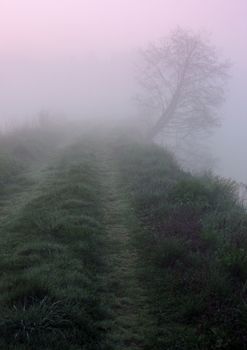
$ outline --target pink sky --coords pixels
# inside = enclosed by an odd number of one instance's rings
[[[234,64],[232,74],[229,97],[222,113],[225,117],[224,125],[217,135],[217,149],[222,160],[222,173],[247,181],[247,163],[243,162],[247,147],[246,134],[247,126],[246,103],[247,79],[247,49],[246,45],[247,31],[247,0],[0,0],[0,121],[8,118],[33,114],[43,108],[74,113],[85,111],[91,115],[96,114],[94,108],[98,107],[99,111],[116,113],[120,110],[124,114],[134,91],[127,65],[124,62],[125,57],[131,57],[130,52],[164,36],[177,26],[211,32],[212,40]],[[110,60],[110,56],[115,57],[114,61]],[[118,56],[113,55],[117,52]]]
[[[0,0],[0,53],[4,56],[14,55],[37,56],[44,58],[56,57],[60,55],[79,55],[89,51],[123,50],[144,44],[165,34],[173,27],[179,25],[197,29],[204,29],[213,33],[214,39],[224,47],[234,49],[240,54],[242,45],[247,33],[247,0],[241,0]]]

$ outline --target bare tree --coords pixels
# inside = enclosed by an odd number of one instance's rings
[[[229,63],[220,60],[215,49],[208,40],[204,39],[201,35],[180,29],[175,30],[158,45],[153,44],[147,50],[142,52],[143,61],[143,65],[139,70],[138,77],[144,92],[140,98],[142,106],[149,107],[149,112],[155,119],[149,131],[149,137],[153,138],[161,133],[172,133],[174,132],[182,137],[186,137],[192,133],[208,130],[215,126],[219,123],[218,113],[218,109],[224,100],[225,90],[225,81],[228,75]]]

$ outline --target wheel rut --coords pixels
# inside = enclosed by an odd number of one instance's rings
[[[109,340],[114,350],[118,350],[129,349],[133,350],[144,349],[144,344],[145,334],[148,328],[148,312],[145,291],[138,278],[138,257],[137,252],[133,243],[132,232],[135,229],[137,220],[130,205],[121,188],[118,172],[114,164],[114,160],[109,151],[105,151],[102,155],[100,160],[102,172],[102,184],[104,196],[103,202],[104,208],[104,219],[106,230],[109,250],[108,257],[108,261],[109,271],[108,276],[112,313],[112,321],[109,334]]]

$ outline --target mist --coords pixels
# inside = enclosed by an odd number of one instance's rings
[[[110,117],[114,119],[134,119],[139,114],[134,100],[138,92],[138,86],[135,79],[135,65],[138,64],[139,50],[151,43],[157,41],[178,26],[209,34],[212,41],[223,56],[230,59],[233,63],[226,101],[220,112],[222,127],[215,130],[214,136],[209,140],[211,151],[217,160],[216,171],[223,176],[230,177],[246,183],[247,164],[243,161],[247,144],[245,133],[247,126],[245,107],[245,93],[247,89],[246,68],[247,51],[245,47],[244,39],[247,33],[246,17],[247,5],[244,0],[230,1],[212,0],[202,3],[195,0],[180,1],[114,0],[53,1],[7,0],[1,1],[0,16],[0,119],[2,127],[11,127],[33,119],[41,111],[47,111],[51,114],[69,119],[102,120]]]
[[[71,350],[79,349],[96,350],[142,350],[147,349],[221,350],[246,349],[247,310],[246,306],[247,268],[247,165],[245,161],[247,120],[246,109],[247,63],[247,0],[0,0],[0,318],[0,349]]]

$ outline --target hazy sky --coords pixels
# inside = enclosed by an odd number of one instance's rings
[[[223,111],[225,118],[224,126],[218,133],[217,152],[222,159],[221,170],[224,174],[236,177],[247,182],[247,163],[244,158],[247,147],[246,133],[247,129],[246,102],[247,98],[247,52],[246,41],[247,33],[247,0],[0,0],[0,119],[29,115],[41,109],[47,109],[75,113],[85,112],[106,114],[111,111],[113,113],[119,109],[125,110],[123,106],[129,103],[134,92],[130,72],[129,58],[135,49],[161,37],[177,26],[209,32],[214,43],[221,49],[222,53],[234,63],[228,99]]]
[[[244,35],[247,29],[246,15],[247,11],[247,0],[0,0],[0,48],[3,55],[41,56],[42,58],[55,57],[62,55],[68,56],[78,55],[90,51],[125,49],[136,46],[163,35],[176,25],[186,26],[198,29],[205,29],[212,33],[215,41],[219,42],[222,46],[237,50],[242,57]]]

